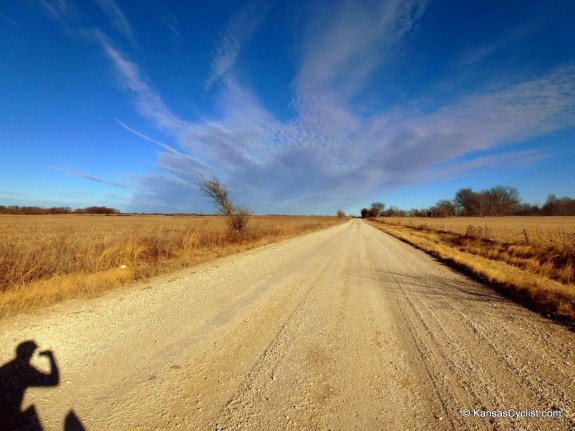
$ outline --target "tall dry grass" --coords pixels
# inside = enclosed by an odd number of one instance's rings
[[[384,223],[398,225],[438,235],[443,242],[464,251],[493,260],[502,261],[532,273],[567,284],[575,284],[575,217],[497,217],[487,218],[465,217],[455,217],[444,219],[418,218],[380,218]]]
[[[508,294],[534,309],[562,320],[575,328],[575,217],[510,217],[476,218],[458,217],[449,219],[407,218],[381,218],[376,220],[375,226],[440,258],[463,268],[503,289]]]
[[[51,303],[66,298],[89,295],[136,280],[163,273],[294,236],[335,225],[342,222],[335,217],[260,216],[252,217],[247,230],[241,233],[230,231],[224,217],[162,216],[99,216],[56,215],[52,216],[0,216],[0,317],[35,305]]]

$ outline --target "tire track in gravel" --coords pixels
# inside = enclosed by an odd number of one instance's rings
[[[270,399],[258,393],[262,391],[254,389],[256,385],[255,380],[264,381],[263,386],[267,388],[267,382],[276,380],[275,374],[279,365],[284,358],[282,353],[286,350],[286,344],[292,343],[295,338],[294,331],[295,321],[303,314],[309,313],[309,308],[305,304],[310,302],[317,293],[317,285],[319,281],[333,267],[335,259],[342,254],[341,243],[333,247],[329,256],[323,259],[319,266],[319,270],[315,267],[301,276],[295,283],[305,286],[304,293],[289,313],[284,318],[278,330],[249,371],[238,390],[229,398],[224,407],[209,425],[209,429],[233,429],[241,423],[251,424],[259,415],[260,406]],[[245,392],[258,397],[244,397]],[[249,417],[244,416],[243,412],[249,412]],[[349,232],[344,242],[349,241]],[[259,429],[272,429],[265,427]]]
[[[380,348],[391,337],[377,330],[374,324],[374,314],[368,314],[374,291],[378,291],[378,286],[366,286],[365,279],[357,276],[357,268],[366,257],[365,248],[359,250],[344,243],[338,256],[339,260],[334,259],[315,277],[307,282],[314,288],[291,316],[280,336],[262,356],[253,370],[210,429],[370,429],[376,424],[395,424],[398,428],[405,420],[398,412],[408,400],[389,387],[389,380],[394,387],[397,379],[389,369],[390,359],[396,360],[397,355],[392,349],[387,356]],[[362,283],[357,287],[358,278]]]
[[[478,283],[443,266],[421,252],[385,235],[377,237],[388,251],[382,256],[375,246],[372,254],[379,258],[382,266],[396,269],[387,273],[402,295],[404,302],[401,314],[408,326],[425,328],[422,332],[410,328],[411,342],[419,354],[414,362],[423,362],[444,407],[450,406],[451,426],[455,429],[570,429],[575,427],[573,420],[574,387],[565,381],[573,381],[573,365],[572,333],[547,321],[488,290]],[[504,409],[561,410],[563,414],[562,420],[496,419],[466,419],[454,413],[460,408],[480,408],[486,410]],[[420,256],[419,272],[424,279],[426,295],[414,294],[413,263],[399,250],[407,247]],[[501,318],[502,313],[513,317],[514,326],[509,327],[507,320]],[[533,343],[535,336],[540,341],[546,332],[548,343]],[[453,374],[449,380],[445,378],[446,369],[450,369]],[[537,363],[535,370],[523,364]],[[477,296],[476,300],[468,300],[471,295]],[[442,353],[433,352],[432,345]],[[442,282],[434,282],[438,275]],[[521,358],[523,365],[513,358]],[[490,311],[493,306],[498,312]],[[450,274],[446,278],[441,273]]]

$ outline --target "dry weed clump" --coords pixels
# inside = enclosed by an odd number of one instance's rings
[[[532,225],[530,232],[535,228],[534,219],[539,219],[539,224],[536,228],[540,239],[530,239],[527,227],[515,224],[510,226],[503,217],[492,220],[465,218],[466,227],[457,224],[460,220],[452,220],[440,221],[425,219],[414,220],[378,219],[375,226],[444,260],[470,271],[477,276],[501,288],[506,292],[532,308],[567,322],[575,327],[575,242],[569,238],[575,230],[575,218],[562,217],[560,230],[550,224],[555,218],[532,217],[529,221]],[[445,228],[451,222],[451,228]]]
[[[342,221],[334,217],[250,216],[250,228],[240,232],[229,229],[225,217],[163,216],[108,216],[48,215],[44,216],[0,216],[0,316],[34,305],[49,303],[69,297],[92,294],[136,280],[188,266],[226,255],[334,225]]]

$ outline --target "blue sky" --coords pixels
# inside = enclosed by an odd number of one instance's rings
[[[0,2],[0,204],[83,207],[102,204],[126,211],[163,212],[212,212],[211,204],[198,193],[197,175],[216,176],[227,184],[235,201],[250,205],[257,213],[334,214],[338,207],[351,214],[377,200],[407,209],[431,206],[465,186],[478,190],[501,184],[517,187],[524,201],[543,203],[548,193],[575,196],[575,2],[527,0],[227,1],[14,0]]]

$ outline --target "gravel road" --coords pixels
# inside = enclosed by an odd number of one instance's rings
[[[59,385],[26,389],[23,408],[33,404],[45,430],[63,430],[64,418],[71,409],[87,430],[396,430],[488,429],[557,430],[575,429],[575,334],[505,299],[488,288],[448,268],[427,255],[375,229],[358,219],[348,223],[165,276],[93,299],[68,302],[0,322],[0,366],[14,359],[17,344],[34,339],[39,347],[31,361],[37,369],[48,371],[48,358],[37,354],[40,350],[52,350],[60,373]],[[484,417],[511,413],[521,417]],[[542,418],[551,410],[561,417]]]

